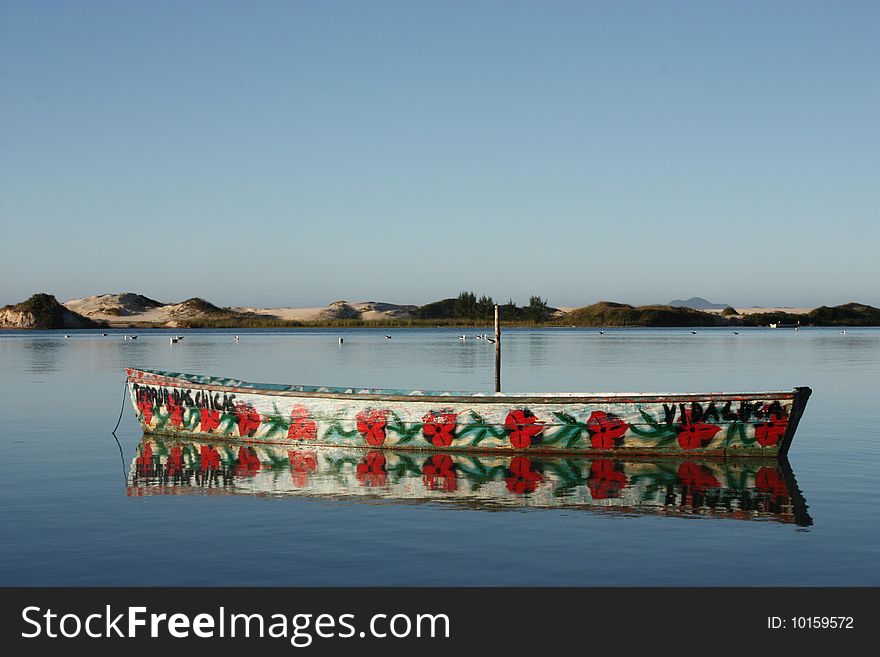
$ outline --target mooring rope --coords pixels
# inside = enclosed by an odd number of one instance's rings
[[[116,431],[121,423],[121,419],[123,415],[125,408],[128,394],[127,393],[127,380],[124,383],[124,392],[122,405],[118,419],[116,425],[112,431],[112,435],[116,438]]]

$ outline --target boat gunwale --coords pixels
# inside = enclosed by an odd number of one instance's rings
[[[177,376],[136,368],[128,368],[127,382],[148,385],[167,385],[240,394],[262,395],[279,397],[384,401],[418,403],[433,403],[438,402],[476,404],[546,404],[551,405],[613,403],[702,401],[708,399],[715,401],[786,400],[797,398],[802,387],[789,391],[741,392],[636,393],[550,393],[543,395],[530,393],[516,394],[483,394],[465,395],[446,394],[441,391],[424,391],[419,394],[389,394],[378,392],[356,392],[354,387],[351,392],[278,390],[257,387],[263,385],[240,381],[254,387],[246,387],[193,381]],[[130,372],[139,372],[149,376],[145,377],[133,376]]]

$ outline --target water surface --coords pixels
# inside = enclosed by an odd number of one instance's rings
[[[645,466],[575,464],[581,474],[574,487],[553,495],[567,466],[539,463],[533,470],[503,462],[468,503],[450,504],[443,494],[470,492],[474,479],[461,478],[453,492],[443,475],[425,482],[426,457],[394,479],[365,478],[376,494],[362,495],[355,456],[346,456],[348,480],[320,479],[322,494],[296,487],[296,464],[251,474],[228,467],[228,485],[202,490],[196,485],[171,495],[167,481],[149,469],[139,483],[148,494],[131,494],[143,438],[130,407],[125,405],[116,441],[111,434],[123,402],[124,365],[296,384],[426,389],[492,390],[494,349],[484,341],[456,339],[462,330],[443,329],[389,330],[296,330],[266,331],[186,331],[180,344],[170,345],[167,331],[141,331],[137,341],[123,341],[121,332],[74,331],[68,340],[59,332],[0,332],[0,418],[3,422],[0,497],[0,584],[55,585],[523,585],[685,585],[859,585],[880,583],[880,526],[872,497],[880,458],[876,399],[880,378],[880,329],[741,330],[738,336],[728,329],[611,329],[602,334],[586,329],[511,330],[505,333],[503,379],[506,390],[611,392],[786,389],[806,384],[815,390],[788,457],[809,522],[797,522],[775,491],[770,469],[753,468],[740,489],[722,472],[700,464],[661,470],[676,496],[671,505],[655,488],[618,490],[622,472],[629,483]],[[737,513],[718,507],[718,486],[693,497],[694,481],[708,482],[711,475],[723,486]],[[596,507],[623,507],[624,493],[646,490],[655,497],[608,514]]]

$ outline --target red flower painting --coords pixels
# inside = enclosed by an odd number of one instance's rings
[[[777,469],[762,466],[755,476],[755,487],[758,491],[769,494],[775,500],[788,497],[789,493],[787,485]]]
[[[688,450],[704,448],[711,442],[716,434],[721,431],[721,427],[716,425],[702,422],[691,422],[692,412],[688,409],[677,428],[678,432],[678,442],[681,448]]]
[[[220,421],[220,413],[219,411],[202,408],[200,410],[200,430],[203,432],[210,432],[219,427]]]
[[[151,423],[153,416],[153,405],[151,397],[147,390],[142,390],[138,392],[138,401],[137,406],[142,415],[143,422],[148,425]]]
[[[616,415],[602,411],[593,411],[586,423],[588,432],[590,434],[591,446],[597,449],[609,449],[621,445],[624,434],[627,432],[629,425]]]
[[[423,482],[426,488],[433,490],[439,490],[447,492],[454,492],[457,488],[457,476],[454,463],[452,457],[448,454],[433,454],[425,463],[422,470],[423,476]]]
[[[140,455],[136,460],[136,465],[139,476],[149,476],[153,468],[153,459],[152,446],[150,443],[146,443],[143,447]]]
[[[529,458],[522,456],[518,456],[511,459],[505,479],[506,488],[511,492],[518,494],[527,494],[535,491],[544,478],[539,469],[533,466],[532,462]]]
[[[262,463],[252,448],[242,446],[239,447],[238,456],[236,467],[236,473],[240,476],[253,476],[262,468]]]
[[[387,411],[383,410],[366,410],[360,412],[356,415],[357,429],[369,445],[376,446],[382,445],[386,437]]]
[[[767,421],[755,424],[755,436],[756,440],[761,446],[766,447],[775,445],[784,435],[787,429],[788,420],[784,417],[780,418],[773,414]]]
[[[356,466],[356,477],[360,483],[366,486],[375,487],[383,486],[387,483],[386,461],[384,455],[379,451],[371,451],[365,457],[362,462]]]
[[[422,418],[423,422],[422,432],[426,440],[436,447],[449,447],[452,443],[455,437],[457,414],[450,412],[438,412],[431,411]]]
[[[628,481],[626,476],[622,470],[622,466],[618,466],[614,461],[607,459],[600,459],[592,462],[587,484],[593,499],[607,499],[620,497],[621,492],[626,486]]]
[[[301,405],[295,405],[291,411],[290,422],[288,434],[288,439],[301,440],[313,440],[317,438],[317,422],[308,418],[308,409]]]
[[[168,477],[172,477],[182,472],[183,467],[182,448],[178,445],[170,448],[168,457],[166,463],[166,474]]]
[[[242,437],[252,437],[260,426],[261,422],[261,416],[250,403],[239,402],[235,404],[235,412],[237,417],[239,434]]]
[[[538,442],[544,428],[543,423],[539,422],[537,417],[528,409],[517,409],[508,414],[505,421],[505,427],[508,432],[508,437],[511,443],[515,448],[522,449],[527,448],[535,442]]]
[[[210,445],[202,445],[200,449],[200,467],[201,471],[212,471],[220,469],[220,456],[218,451]]]
[[[174,427],[181,427],[183,422],[182,413],[183,415],[183,407],[181,403],[170,396],[169,396],[165,403],[169,416],[168,420]]]
[[[291,478],[294,485],[299,488],[303,487],[308,484],[309,475],[317,470],[317,456],[315,452],[298,450],[289,450],[288,455],[291,472]]]
[[[708,467],[692,462],[685,462],[680,464],[678,471],[679,482],[682,487],[687,488],[695,492],[704,492],[711,488],[720,488],[721,484],[710,469]]]

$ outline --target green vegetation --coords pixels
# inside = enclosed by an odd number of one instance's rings
[[[60,320],[63,307],[59,303],[54,296],[46,293],[39,293],[32,295],[29,299],[14,305],[6,306],[5,309],[9,309],[17,311],[26,312],[48,316],[57,314],[58,319]]]
[[[600,302],[587,307],[576,309],[564,316],[564,323],[577,326],[614,327],[636,326],[657,327],[705,326],[726,325],[728,321],[716,315],[689,308],[658,305],[636,307],[626,304],[611,302]]]
[[[285,320],[259,315],[230,313],[222,316],[181,319],[175,320],[176,326],[180,328],[278,328],[301,327],[307,325],[301,321]],[[132,326],[147,328],[155,324],[132,323]]]
[[[410,314],[415,320],[455,320],[460,323],[465,321],[469,323],[492,323],[494,319],[494,307],[496,303],[491,296],[483,295],[478,298],[474,292],[464,291],[455,298],[448,298],[421,306]],[[532,295],[528,305],[519,308],[511,299],[505,304],[499,304],[501,315],[505,322],[516,321],[538,324],[546,322],[558,314],[558,310],[549,306],[547,302],[539,296]]]
[[[782,312],[760,313],[749,315],[743,318],[746,324],[754,326],[765,326],[771,323],[800,324],[804,326],[880,326],[880,309],[868,305],[853,302],[833,307],[822,306],[804,314],[794,314]]]
[[[735,316],[739,314],[737,310],[735,308],[728,306],[721,311],[721,315],[726,317],[731,316]]]
[[[33,294],[29,299],[17,304],[4,306],[1,310],[29,314],[33,316],[32,325],[27,328],[48,329],[66,328],[65,318],[69,319],[72,325],[84,327],[95,327],[96,323],[69,311],[57,301],[54,296],[46,293]]]

